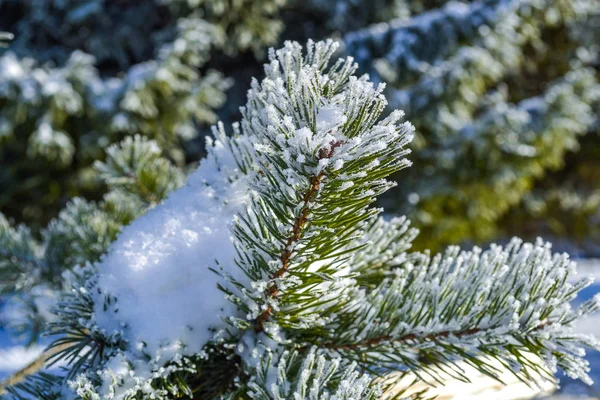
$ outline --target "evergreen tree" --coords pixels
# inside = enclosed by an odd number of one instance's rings
[[[216,122],[215,110],[223,105],[231,81],[208,65],[212,56],[223,52],[230,54],[250,49],[258,52],[267,44],[274,44],[282,25],[273,16],[280,5],[280,0],[243,1],[161,0],[150,1],[62,0],[40,1],[0,0],[0,27],[16,36],[9,47],[0,51],[0,164],[0,211],[12,218],[25,222],[37,232],[68,200],[77,195],[100,199],[104,190],[92,166],[93,161],[105,157],[103,149],[127,136],[141,134],[157,142],[169,158],[182,167],[188,162],[189,141],[197,135],[197,125]]]
[[[26,222],[36,234],[74,195],[99,200],[106,189],[92,167],[93,160],[104,158],[104,148],[138,132],[158,142],[168,157],[181,167],[199,157],[202,140],[189,140],[198,135],[197,126],[215,122],[215,111],[225,103],[224,91],[231,90],[228,103],[218,114],[227,122],[237,120],[250,77],[261,73],[262,48],[285,39],[344,37],[344,52],[354,57],[374,81],[388,82],[389,110],[403,108],[417,128],[418,163],[399,187],[382,197],[381,204],[398,213],[407,214],[424,233],[414,244],[419,248],[436,248],[461,241],[481,242],[517,234],[532,238],[539,234],[577,242],[586,252],[596,254],[600,213],[596,158],[598,151],[598,0],[483,0],[475,1],[417,0],[258,0],[157,0],[146,2],[1,0],[0,5],[0,28],[17,34],[10,47],[0,55],[0,163],[0,211],[13,220]]]
[[[599,183],[594,160],[598,152],[598,111],[600,107],[600,85],[598,81],[598,10],[600,5],[597,0],[484,0],[469,2],[450,2],[412,16],[409,21],[396,20],[345,35],[347,50],[374,79],[387,82],[391,108],[403,108],[417,128],[417,166],[396,192],[382,203],[409,215],[424,233],[418,241],[418,247],[435,247],[463,240],[482,241],[518,232],[529,237],[542,233],[552,233],[572,239],[587,239],[588,243],[598,240],[597,220],[600,215],[597,198]]]
[[[376,86],[365,76],[355,77],[357,66],[350,58],[330,63],[337,46],[331,41],[307,44],[305,51],[292,41],[276,52],[271,50],[263,81],[253,80],[240,122],[233,125],[230,137],[221,123],[215,126],[206,157],[184,186],[123,229],[104,257],[98,258],[101,248],[68,262],[81,264],[65,274],[64,288],[47,332],[57,337],[50,347],[50,362],[64,362],[65,374],[37,373],[7,388],[9,398],[36,396],[41,399],[164,399],[181,398],[238,399],[378,399],[385,395],[387,373],[414,371],[421,380],[438,382],[449,376],[466,380],[457,363],[465,362],[488,376],[498,377],[501,365],[529,384],[540,377],[550,379],[558,366],[569,375],[589,382],[582,346],[599,347],[595,339],[572,332],[574,321],[599,307],[594,299],[573,310],[569,302],[590,282],[569,283],[575,267],[566,254],[553,254],[547,243],[525,244],[516,239],[506,246],[462,251],[454,247],[437,256],[409,251],[416,233],[404,218],[385,220],[373,201],[394,185],[386,178],[410,165],[406,157],[414,129],[397,110],[380,119],[387,105],[382,86]],[[141,165],[160,162],[176,177],[178,172],[157,156],[152,143],[136,138],[110,150],[110,161],[96,167],[119,194],[148,204],[170,189],[164,182],[144,183]],[[33,259],[25,229],[4,228],[2,239],[15,264]],[[72,245],[84,235],[53,228]],[[543,361],[531,362],[532,355]]]

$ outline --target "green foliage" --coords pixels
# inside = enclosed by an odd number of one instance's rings
[[[224,92],[233,84],[225,75],[238,79],[230,100],[221,115],[227,120],[235,119],[250,75],[259,73],[261,62],[245,52],[262,54],[265,46],[289,38],[344,36],[346,50],[374,80],[387,82],[391,108],[404,109],[417,128],[418,166],[408,176],[398,175],[402,187],[385,196],[381,203],[408,216],[427,234],[416,240],[419,248],[435,248],[462,240],[484,242],[494,237],[521,234],[531,238],[541,233],[580,238],[595,230],[583,220],[594,214],[591,203],[581,204],[588,211],[564,210],[565,217],[549,226],[541,222],[517,224],[513,214],[528,216],[530,221],[552,217],[538,210],[549,208],[555,195],[539,193],[542,186],[560,186],[553,171],[573,171],[583,159],[569,156],[594,129],[598,68],[596,0],[513,0],[460,1],[348,0],[323,1],[167,0],[125,4],[90,0],[82,3],[70,1],[26,2],[19,0],[0,1],[1,24],[16,35],[2,61],[2,71],[13,71],[0,79],[10,90],[0,93],[0,159],[7,167],[0,171],[0,210],[16,220],[26,222],[36,234],[76,194],[98,200],[104,191],[91,163],[104,157],[103,148],[137,132],[157,141],[169,157],[180,167],[198,155],[197,126],[217,120],[214,111],[225,103]],[[523,108],[533,101],[550,101],[552,89],[572,79],[585,79],[587,87],[564,94],[566,100],[540,111]],[[538,138],[558,134],[536,126],[547,123],[554,112],[564,127],[570,120],[575,126],[551,149]],[[585,186],[571,180],[561,192],[570,198],[584,198],[597,189],[598,181],[586,179]],[[472,143],[478,135],[495,139],[480,147],[474,150]],[[478,158],[487,151],[506,159],[505,163]],[[537,147],[535,157],[518,151],[526,148],[520,145]],[[422,173],[433,179],[422,185]],[[596,145],[597,140],[585,139],[587,145]],[[590,76],[576,78],[584,69]],[[492,121],[502,121],[502,132]]]
[[[201,167],[189,183],[213,191],[207,178],[213,173],[222,173],[231,185],[246,185],[241,207],[219,217],[232,224],[235,246],[231,254],[215,254],[216,281],[225,296],[217,300],[224,311],[228,301],[235,306],[231,313],[220,315],[222,326],[207,323],[204,328],[215,335],[195,354],[185,354],[190,338],[165,336],[155,355],[141,336],[129,337],[130,324],[124,329],[105,329],[122,325],[120,310],[131,306],[126,299],[139,282],[134,278],[123,292],[106,289],[101,262],[72,270],[65,283],[73,289],[62,294],[48,331],[58,337],[50,349],[58,349],[53,361],[67,361],[67,379],[57,378],[46,393],[73,391],[72,398],[96,400],[110,396],[126,400],[188,398],[193,394],[222,399],[376,399],[385,392],[384,377],[391,372],[413,372],[419,380],[435,384],[449,377],[469,381],[457,364],[462,362],[497,380],[506,370],[530,385],[542,376],[551,379],[558,366],[570,376],[590,383],[587,362],[581,358],[584,347],[600,347],[593,337],[573,333],[575,320],[599,309],[595,298],[574,309],[570,303],[590,281],[571,282],[575,267],[566,254],[552,254],[549,243],[524,244],[517,238],[504,247],[494,245],[488,250],[460,251],[456,246],[437,256],[409,251],[416,233],[402,217],[388,221],[378,217],[382,210],[371,207],[376,197],[393,186],[386,178],[409,164],[405,157],[413,128],[397,111],[380,120],[387,103],[381,88],[353,75],[357,67],[350,59],[328,63],[337,47],[331,42],[308,43],[305,54],[297,43],[287,42],[283,49],[271,52],[263,81],[253,81],[241,123],[234,125],[234,137],[227,137],[221,124],[214,128],[216,139],[211,149],[226,158],[231,156],[237,168],[231,174],[211,152],[206,162],[215,162],[215,170]],[[153,165],[154,145],[137,137],[107,151],[111,160],[99,166],[104,177],[121,191],[146,192],[125,178],[142,175],[134,164]],[[175,279],[164,276],[159,286],[167,301],[180,311],[165,288],[182,285],[179,261],[161,263],[159,255],[164,238],[146,230],[160,228],[152,221],[143,225],[133,223],[127,232],[127,247],[141,225],[145,251],[157,256],[150,273],[154,278],[165,265]],[[185,188],[160,205],[167,224],[176,220],[181,197],[194,192]],[[17,390],[34,390],[47,386],[35,384],[35,379]],[[240,202],[237,191],[219,201]],[[168,256],[177,255],[177,243],[170,242]],[[15,244],[21,240],[16,230],[8,235]],[[127,262],[116,251],[111,262]],[[169,320],[164,314],[156,319],[165,325]],[[119,271],[111,271],[111,280],[119,279]],[[215,245],[195,241],[197,248]],[[142,280],[142,289],[149,290],[149,282]],[[205,280],[215,277],[207,268]]]
[[[158,0],[158,2],[167,6],[177,14],[185,14],[198,9],[202,9],[204,18],[215,23],[217,27],[227,39],[223,44],[225,51],[233,56],[241,50],[251,49],[255,52],[263,52],[265,45],[271,45],[277,43],[279,34],[283,29],[283,25],[278,16],[279,9],[285,5],[286,0]]]
[[[561,168],[567,151],[579,150],[578,137],[586,134],[594,117],[593,108],[598,100],[598,84],[592,71],[582,69],[571,73],[557,82],[553,82],[543,96],[527,99],[514,106],[506,106],[502,96],[472,123],[462,127],[460,140],[450,139],[440,143],[439,151],[449,155],[444,160],[438,179],[445,179],[445,188],[438,188],[438,192],[422,196],[417,216],[424,233],[430,234],[431,240],[425,243],[433,247],[437,242],[448,243],[459,237],[484,240],[494,236],[497,222],[510,208],[516,206],[532,188],[535,179],[543,177],[546,171]],[[439,152],[428,161],[440,165]],[[456,177],[456,168],[464,168],[464,172]]]
[[[6,323],[19,334],[30,335],[30,341],[35,341],[49,319],[49,309],[56,300],[57,292],[66,289],[63,273],[74,267],[97,261],[124,226],[166,197],[170,191],[182,185],[184,180],[183,172],[162,156],[157,143],[136,135],[107,148],[107,161],[95,163],[96,171],[109,189],[101,202],[92,202],[79,198],[73,199],[41,232],[41,240],[37,240],[24,225],[12,226],[0,213],[0,294],[8,295],[10,300],[5,315]]]
[[[348,400],[357,399],[374,400],[382,398],[382,390],[377,386],[372,384],[372,378],[358,372],[356,364],[344,364],[343,359],[335,359],[331,360],[322,355],[317,355],[314,348],[305,355],[301,356],[296,352],[289,354],[283,353],[277,363],[277,378],[275,382],[270,382],[270,365],[273,361],[273,357],[266,357],[256,370],[256,375],[252,377],[249,387],[248,397],[259,400],[268,400],[272,399],[281,400],[305,399],[310,400],[328,400],[333,399]],[[275,390],[268,390],[269,384],[275,385]]]
[[[29,278],[26,271],[35,268],[39,251],[29,229],[24,226],[20,226],[14,229],[4,217],[0,215],[0,239],[2,243],[0,270],[4,279],[0,280],[2,293],[8,293],[26,286],[26,282]],[[21,268],[24,272],[19,271]]]
[[[222,106],[232,81],[207,65],[214,56],[224,52],[233,55],[250,48],[258,54],[265,45],[274,43],[283,25],[275,18],[282,1],[161,1],[117,3],[99,0],[31,2],[19,0],[2,0],[0,4],[0,23],[15,33],[15,40],[0,55],[0,161],[3,166],[0,176],[0,211],[20,222],[26,222],[36,233],[73,197],[78,195],[98,199],[103,196],[103,185],[90,164],[105,157],[104,149],[127,136],[141,134],[156,141],[172,161],[181,167],[189,161],[189,142],[197,136],[199,125],[216,122],[215,110]]]
[[[384,199],[383,204],[408,214],[424,234],[417,241],[417,247],[437,249],[442,245],[465,241],[485,242],[494,237],[519,234],[529,237],[552,232],[531,221],[541,216],[533,212],[531,199],[538,198],[538,209],[545,201],[533,192],[535,186],[561,186],[559,181],[541,183],[545,176],[564,176],[551,171],[576,169],[582,158],[568,154],[579,151],[581,141],[596,146],[598,137],[592,134],[596,125],[599,94],[597,39],[591,39],[598,2],[588,0],[508,1],[491,0],[466,4],[449,3],[440,8],[426,11],[403,24],[395,22],[346,35],[347,50],[376,78],[387,82],[391,108],[402,108],[417,128],[416,166],[407,177],[402,177],[396,197]],[[597,180],[587,180],[584,184],[568,183],[573,188],[577,185],[580,198],[599,186]],[[572,222],[591,214],[583,207],[579,218],[561,221],[563,233],[576,229]],[[513,223],[503,222],[510,213],[521,215],[520,224],[508,217]]]
[[[522,379],[549,373],[546,366],[526,361],[529,354],[542,355],[551,325],[567,325],[579,316],[579,312],[588,313],[597,310],[595,299],[576,311],[560,310],[556,306],[573,300],[575,293],[588,284],[584,281],[574,285],[567,283],[565,272],[572,268],[566,255],[552,256],[547,245],[539,243],[535,246],[514,240],[504,249],[496,246],[484,252],[477,248],[469,252],[461,252],[455,247],[433,257],[426,257],[416,264],[407,262],[373,289],[354,293],[350,302],[337,311],[336,320],[318,332],[320,342],[344,358],[360,362],[375,372],[383,368],[393,369],[398,364],[423,375],[423,379],[441,383],[446,374],[463,381],[469,381],[459,370],[444,367],[442,374],[434,368],[445,363],[448,356],[460,357],[486,375],[496,376],[500,371],[482,360],[482,354],[499,360]],[[556,347],[557,363],[570,375],[577,375],[581,364],[571,352],[571,341],[578,342],[583,337],[561,333]],[[553,264],[549,269],[538,268],[543,263]],[[432,330],[433,334],[414,334]],[[592,340],[588,345],[597,346]],[[522,365],[517,368],[515,362]]]
[[[184,180],[184,176],[181,170],[161,156],[161,151],[156,142],[147,140],[137,135],[125,139],[120,144],[110,146],[107,150],[107,160],[103,162],[96,161],[95,166],[102,180],[109,186],[111,190],[123,196],[134,196],[146,207],[156,204],[167,196],[170,191],[182,185]],[[110,203],[116,207],[120,206],[109,192]]]
[[[33,398],[41,400],[58,400],[62,399],[60,392],[56,390],[57,377],[55,375],[43,372],[38,373],[38,374],[27,376],[25,380],[13,386],[6,388],[6,393],[0,393],[0,395],[5,394],[19,399],[20,398],[28,399]]]

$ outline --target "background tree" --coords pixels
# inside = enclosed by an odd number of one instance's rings
[[[402,182],[394,197],[387,198],[385,204],[389,206],[396,204],[424,231],[419,246],[432,247],[464,240],[483,242],[493,237],[520,234],[530,237],[543,233],[569,237],[589,252],[596,233],[598,175],[587,172],[596,168],[593,159],[599,143],[597,134],[600,87],[598,83],[598,2],[585,0],[511,1],[488,0],[462,3],[451,2],[436,9],[422,12],[407,22],[396,21],[345,35],[347,49],[375,79],[387,82],[391,107],[404,109],[417,128],[417,166],[409,179]]]
[[[4,55],[0,91],[5,88],[0,124],[2,161],[0,211],[31,226],[36,232],[78,193],[97,201],[105,190],[90,164],[104,157],[103,148],[137,132],[155,140],[179,167],[198,159],[203,150],[204,123],[214,123],[216,111],[224,122],[236,121],[251,77],[260,75],[265,46],[291,39],[337,37],[346,42],[344,52],[355,57],[373,80],[387,82],[392,108],[403,108],[417,127],[418,166],[403,183],[380,201],[390,210],[407,214],[426,233],[415,245],[434,248],[461,241],[481,243],[518,234],[530,238],[540,234],[556,238],[561,247],[577,253],[597,254],[598,184],[595,173],[598,138],[598,0],[482,0],[478,1],[334,0],[276,0],[248,1],[156,0],[142,4],[126,1],[91,0],[86,2],[1,0],[0,28],[18,35]],[[228,88],[229,98],[225,105],[224,92]]]
[[[226,91],[231,81],[207,64],[214,54],[253,50],[258,52],[265,45],[274,43],[282,25],[271,17],[278,8],[278,1],[158,1],[142,2],[97,0],[83,1],[37,1],[1,0],[0,5],[0,27],[14,34],[15,38],[0,56],[0,179],[0,212],[30,225],[36,232],[72,197],[82,194],[91,199],[99,199],[105,190],[92,167],[94,160],[103,159],[105,147],[135,134],[141,134],[156,141],[170,159],[182,167],[189,161],[189,142],[197,133],[198,124],[216,122],[215,110],[224,104]]]

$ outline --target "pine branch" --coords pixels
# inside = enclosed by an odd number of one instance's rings
[[[575,319],[597,310],[599,305],[594,298],[574,311],[569,304],[575,294],[590,282],[583,280],[572,286],[567,280],[574,267],[565,255],[552,255],[548,245],[541,242],[533,245],[514,240],[505,249],[495,245],[488,251],[459,252],[455,247],[418,267],[407,263],[373,289],[356,288],[347,304],[322,313],[335,312],[336,318],[319,330],[302,332],[294,342],[299,343],[300,338],[306,338],[305,348],[313,345],[354,360],[367,370],[376,371],[395,369],[400,365],[409,370],[422,370],[424,365],[417,355],[432,364],[446,365],[449,375],[462,379],[461,374],[452,370],[451,365],[457,360],[464,359],[485,374],[495,378],[498,374],[489,363],[481,361],[485,356],[508,364],[521,380],[529,380],[529,373],[543,367],[529,364],[523,357],[526,352],[540,357],[549,365],[559,365],[571,376],[589,381],[587,364],[577,357],[583,345],[597,348],[598,343],[594,338],[572,333],[570,326]]]
[[[418,236],[418,230],[410,227],[411,221],[404,217],[395,217],[389,220],[379,216],[364,230],[362,239],[353,247],[359,247],[355,253],[350,267],[356,275],[355,279],[360,286],[366,288],[376,288],[384,279],[392,276],[401,268],[408,264],[414,265],[418,268],[422,267],[428,255],[422,253],[410,252],[413,240]]]
[[[327,342],[322,344],[321,347],[333,350],[345,351],[348,350],[356,350],[360,348],[380,345],[385,342],[395,344],[405,344],[409,342],[416,341],[425,342],[438,340],[450,337],[460,338],[477,334],[486,331],[482,328],[473,328],[457,331],[452,331],[448,330],[444,331],[431,333],[424,335],[420,335],[412,333],[397,337],[390,335],[388,335],[366,339],[362,341],[353,343],[343,343]],[[545,322],[530,330],[532,331],[544,329],[550,325],[550,322]]]
[[[96,161],[94,166],[100,177],[113,192],[118,190],[133,197],[143,205],[139,208],[145,209],[158,203],[166,197],[169,192],[181,186],[184,180],[183,172],[162,155],[161,149],[156,142],[139,135],[126,138],[122,142],[110,146],[107,150],[107,158],[104,162]]]
[[[252,399],[261,400],[294,400],[298,399],[315,400],[337,399],[342,400],[373,400],[380,399],[382,395],[381,385],[368,375],[358,372],[355,363],[349,363],[339,358],[331,358],[319,353],[313,348],[308,353],[301,356],[298,352],[284,352],[280,354],[269,352],[264,355],[257,366],[253,369],[253,373],[246,387],[242,387],[243,394],[250,394]]]
[[[11,375],[0,382],[0,395],[5,394],[8,387],[14,386],[26,380],[28,376],[33,375],[41,370],[46,366],[47,362],[59,353],[66,349],[70,346],[69,342],[58,346],[52,346],[45,351],[33,361],[26,366]]]
[[[11,293],[17,290],[23,290],[28,289],[37,281],[39,274],[43,271],[45,266],[38,256],[40,252],[39,244],[33,237],[30,230],[24,225],[13,227],[4,216],[0,213],[0,293]]]
[[[512,7],[510,0],[481,0],[459,5],[447,4],[440,8],[426,11],[403,23],[382,25],[377,25],[348,33],[344,38],[348,53],[356,58],[364,71],[375,77],[382,75],[386,82],[402,85],[416,78],[425,70],[430,69],[446,56],[453,53],[465,40],[472,40],[472,36],[481,26],[489,26],[493,28],[502,21],[499,17]],[[442,26],[446,34],[440,37],[439,32]],[[384,61],[387,68],[379,68]]]
[[[334,275],[339,281],[350,277],[349,273],[338,271],[354,249],[366,245],[358,242],[364,225],[368,224],[380,210],[369,207],[376,196],[394,185],[384,178],[410,164],[404,157],[409,151],[403,147],[410,141],[412,128],[408,123],[399,123],[403,113],[397,112],[377,122],[385,106],[385,99],[381,96],[382,86],[376,88],[365,80],[350,76],[356,67],[350,59],[340,60],[329,68],[326,62],[336,48],[329,43],[310,44],[307,56],[303,57],[295,44],[287,43],[287,49],[272,54],[267,77],[261,84],[256,83],[250,93],[241,126],[251,140],[248,152],[258,165],[255,177],[251,175],[251,186],[257,194],[247,212],[242,212],[234,231],[240,243],[239,248],[243,253],[240,265],[261,290],[250,292],[243,289],[241,296],[236,296],[233,289],[226,291],[250,315],[255,315],[255,331],[263,331],[268,319],[285,324],[304,324],[311,320],[318,324],[318,314],[311,305],[317,302],[334,300],[323,296],[326,286],[333,283],[327,276]],[[282,90],[273,91],[278,82],[287,82]],[[270,96],[281,97],[272,101],[276,106],[264,102]],[[331,262],[315,268],[323,259]],[[274,316],[276,310],[283,319]],[[265,118],[253,117],[262,114]]]
[[[230,399],[374,399],[380,391],[373,378],[396,370],[439,381],[445,374],[468,380],[460,366],[463,362],[497,380],[502,367],[527,383],[559,366],[572,376],[589,381],[582,346],[600,347],[592,337],[572,333],[574,320],[599,308],[594,299],[573,310],[569,303],[588,282],[569,283],[575,266],[566,255],[553,255],[546,243],[524,244],[514,239],[506,248],[493,245],[486,251],[461,252],[455,247],[438,256],[408,253],[415,234],[405,219],[377,219],[380,209],[371,207],[377,196],[394,186],[387,178],[406,166],[413,126],[403,122],[399,111],[379,120],[387,104],[382,87],[352,75],[357,67],[349,58],[328,66],[337,46],[330,42],[309,43],[305,53],[299,44],[287,42],[282,50],[271,52],[263,81],[253,81],[241,121],[229,138],[218,124],[214,142],[209,142],[208,156],[182,189],[124,230],[106,258],[73,271],[68,292],[54,312],[59,316],[48,330],[59,337],[52,346],[62,348],[51,360],[67,360],[68,373],[58,387],[68,381],[78,396],[88,400],[109,397],[126,400],[148,397],[163,400],[200,393]],[[113,147],[108,162],[98,166],[126,192],[139,172],[133,165],[157,156],[152,144],[138,139],[121,148]],[[198,259],[217,263],[216,274],[203,275],[212,265],[197,266]],[[147,187],[166,188],[169,182],[155,180]],[[533,363],[528,355],[539,356],[542,361]]]
[[[292,246],[300,240],[302,232],[311,212],[310,203],[318,193],[324,177],[325,177],[325,169],[317,175],[310,176],[310,187],[302,197],[303,206],[298,217],[296,217],[292,231],[292,235],[288,238],[284,247],[281,253],[281,259],[282,267],[271,276],[271,281],[281,278],[288,270],[292,253]],[[273,309],[271,304],[267,308],[256,320],[256,332],[262,332],[264,328],[263,324],[269,317]],[[336,143],[332,143],[329,150],[319,153],[319,160],[331,158],[336,148],[340,146],[341,142]],[[266,290],[265,298],[272,298],[277,296],[279,292],[276,284],[274,284]]]

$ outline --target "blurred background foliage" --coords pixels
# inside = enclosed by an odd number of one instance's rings
[[[469,241],[479,243],[514,235],[530,238],[541,235],[554,239],[571,252],[598,253],[598,228],[600,221],[598,202],[600,171],[598,167],[600,88],[598,84],[599,6],[599,1],[575,0],[474,1],[468,4],[447,3],[436,10],[422,13],[405,23],[390,22],[346,35],[347,51],[355,56],[365,71],[387,82],[391,107],[404,109],[419,133],[413,157],[415,164],[408,176],[399,178],[399,189],[385,203],[389,206],[399,205],[400,212],[408,214],[421,229],[420,246],[434,249],[456,242]]]
[[[450,243],[499,241],[515,234],[527,238],[542,235],[575,254],[600,255],[600,88],[599,84],[600,0],[147,0],[0,0],[0,29],[15,35],[0,51],[0,210],[11,229],[22,222],[36,241],[52,235],[47,230],[78,200],[103,208],[133,207],[122,189],[115,194],[106,168],[99,168],[97,162],[109,161],[111,145],[150,149],[181,176],[200,159],[209,126],[220,118],[227,124],[237,119],[251,76],[259,76],[267,48],[288,39],[303,41],[333,36],[344,43],[343,52],[353,57],[373,80],[386,83],[391,108],[402,108],[417,129],[412,168],[396,176],[399,185],[381,201],[389,213],[407,214],[422,231],[416,246],[436,250]],[[120,169],[118,181],[137,188],[150,187],[144,208],[166,195],[165,189],[154,194],[159,170],[147,163],[142,167],[130,159],[129,169],[148,170],[132,177]]]
[[[13,39],[0,57],[0,211],[38,231],[74,196],[80,195],[97,200],[106,189],[92,167],[93,161],[103,159],[108,146],[136,133],[153,139],[176,165],[183,166],[199,157],[191,140],[198,136],[198,127],[216,122],[215,111],[225,103],[225,93],[233,81],[218,70],[218,65],[209,65],[214,53],[232,58],[240,52],[261,52],[265,46],[275,44],[282,27],[281,22],[276,16],[279,0],[265,1],[162,0],[152,1],[104,0],[0,0],[0,29],[15,34]]]

